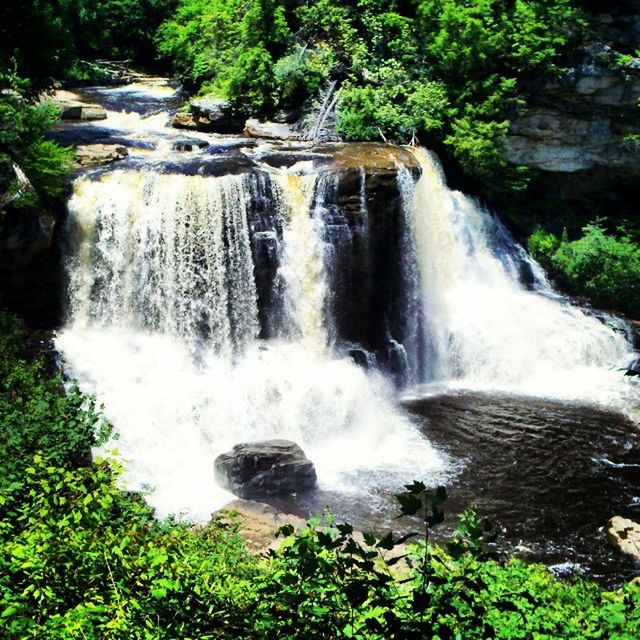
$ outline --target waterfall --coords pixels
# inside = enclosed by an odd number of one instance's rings
[[[412,202],[410,220],[419,272],[419,290],[425,322],[423,340],[427,346],[426,379],[432,381],[452,381],[460,386],[518,391],[536,395],[619,402],[619,395],[637,397],[634,389],[622,383],[619,368],[628,365],[633,354],[625,336],[574,306],[561,301],[553,292],[540,269],[513,240],[503,226],[472,199],[447,188],[441,168],[436,158],[425,150],[413,150],[423,172],[415,186],[404,181],[405,200]]]
[[[197,340],[207,340],[217,352],[231,354],[255,338],[258,332],[258,312],[246,209],[249,194],[245,178],[236,175],[212,178],[139,172],[113,171],[96,180],[82,178],[77,181],[69,206],[72,243],[76,243],[69,266],[71,298],[70,314],[74,322],[85,325],[116,326],[150,330]]]
[[[279,203],[283,217],[287,222],[283,234],[283,252],[280,270],[280,275],[285,284],[285,300],[287,316],[290,320],[290,334],[300,338],[312,352],[321,354],[326,351],[328,339],[325,326],[324,309],[327,290],[323,258],[322,236],[318,229],[320,222],[311,215],[311,210],[317,178],[315,174],[300,175],[293,172],[287,172],[278,175]]]
[[[238,442],[278,437],[296,440],[317,466],[320,488],[362,494],[381,486],[395,488],[413,477],[433,478],[445,468],[444,457],[433,449],[408,416],[395,406],[393,386],[378,372],[364,370],[332,348],[331,297],[334,242],[349,243],[349,230],[334,212],[335,182],[331,175],[317,175],[304,168],[212,177],[165,174],[150,170],[114,170],[75,180],[66,233],[70,299],[67,325],[56,340],[68,370],[86,392],[95,394],[119,435],[102,453],[115,449],[125,468],[124,483],[131,489],[144,489],[159,515],[180,514],[201,522],[232,497],[214,483],[213,460]],[[259,306],[275,307],[265,314]]]
[[[638,389],[616,369],[629,362],[632,353],[623,335],[555,295],[541,270],[498,221],[468,197],[448,189],[436,159],[425,151],[413,150],[422,176],[415,165],[356,167],[318,151],[285,169],[288,149],[239,148],[240,141],[189,132],[199,150],[187,155],[177,152],[184,134],[166,126],[175,95],[164,87],[133,87],[98,90],[109,110],[107,120],[86,127],[127,139],[132,146],[127,161],[76,178],[65,235],[65,256],[69,285],[68,320],[56,340],[67,370],[85,392],[95,395],[119,435],[98,454],[115,450],[125,469],[123,483],[132,490],[144,490],[160,516],[175,513],[200,522],[232,497],[214,483],[213,459],[237,443],[277,437],[296,440],[316,465],[321,489],[363,496],[391,492],[416,477],[435,485],[451,467],[445,455],[435,450],[397,402],[397,387],[421,394],[472,389],[500,393],[546,396],[622,409],[637,419]],[[384,148],[374,148],[376,159],[385,155]]]

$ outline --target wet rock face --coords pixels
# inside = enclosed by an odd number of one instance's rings
[[[301,161],[312,163],[318,174],[310,215],[320,220],[328,293],[325,311],[332,338],[338,348],[365,369],[382,368],[392,375],[399,385],[403,385],[407,362],[403,346],[415,328],[405,314],[407,285],[403,263],[406,252],[406,222],[399,180],[399,170],[405,170],[417,181],[420,171],[416,158],[405,148],[381,144],[339,144],[309,148],[280,146],[261,156],[261,162],[278,167],[289,167]],[[262,339],[277,338],[285,317],[282,285],[279,276],[284,223],[277,212],[277,195],[268,174],[253,170],[249,216]]]
[[[270,440],[260,442],[236,445],[230,452],[221,455],[215,460],[214,467],[216,481],[236,495],[245,498],[292,493],[311,490],[316,486],[317,477],[313,463],[307,458],[302,450],[296,443],[285,440]]]
[[[55,327],[59,325],[62,315],[62,289],[63,273],[60,252],[57,242],[57,216],[50,212],[36,208],[18,210],[12,209],[0,213],[0,298],[4,307],[20,315],[33,327]]]

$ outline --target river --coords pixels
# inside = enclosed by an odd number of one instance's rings
[[[236,443],[280,436],[297,441],[318,467],[319,491],[274,502],[303,513],[330,507],[359,526],[381,529],[395,524],[393,494],[413,479],[449,486],[448,520],[471,503],[499,526],[501,547],[547,563],[560,572],[577,572],[614,582],[632,569],[607,549],[602,528],[611,515],[639,516],[638,432],[640,384],[623,374],[635,357],[625,323],[578,307],[555,292],[543,272],[492,214],[470,197],[449,189],[436,156],[423,149],[334,146],[312,149],[301,143],[280,143],[178,131],[167,125],[181,98],[171,84],[160,80],[118,88],[88,88],[82,96],[108,108],[107,120],[62,126],[57,134],[60,140],[125,144],[130,156],[114,165],[80,173],[74,183],[65,235],[66,268],[69,282],[67,322],[55,339],[68,371],[86,391],[95,394],[119,435],[99,453],[117,450],[127,488],[144,491],[160,517],[172,514],[201,522],[232,497],[213,482],[213,459]],[[386,155],[385,170],[372,170],[367,157]],[[350,162],[336,166],[335,157],[347,155]]]

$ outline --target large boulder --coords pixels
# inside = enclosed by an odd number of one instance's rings
[[[640,562],[640,524],[620,516],[614,516],[607,522],[606,532],[607,538],[611,545],[619,551],[631,556]]]
[[[269,495],[292,493],[314,489],[317,479],[315,467],[297,444],[291,441],[277,439],[252,443],[246,443],[235,445],[232,450],[219,456],[215,461],[214,469],[216,481],[236,495],[246,498]]]
[[[176,113],[172,121],[172,126],[181,129],[194,130],[211,133],[235,134],[242,133],[245,123],[244,119],[237,115],[227,101],[210,96],[205,96],[191,101],[187,108]]]

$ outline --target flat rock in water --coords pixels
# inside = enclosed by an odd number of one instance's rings
[[[606,534],[609,541],[612,546],[621,552],[633,556],[636,560],[640,560],[640,524],[628,519],[619,516],[615,516],[608,521],[606,529]]]
[[[245,541],[249,550],[254,553],[263,553],[271,549],[277,549],[282,539],[276,538],[276,533],[279,528],[286,525],[292,525],[296,531],[303,527],[306,523],[304,519],[292,514],[286,514],[267,504],[251,500],[238,499],[229,503],[213,514],[213,519],[225,522],[239,522],[239,534]]]
[[[61,112],[59,117],[63,120],[79,120],[90,121],[107,119],[107,113],[105,108],[99,105],[82,102],[77,95],[72,92],[61,90],[56,92],[50,100],[59,107]]]
[[[280,140],[297,140],[300,136],[289,125],[272,122],[261,122],[255,118],[251,118],[246,121],[243,133],[246,137]]]
[[[219,456],[215,461],[214,470],[217,483],[243,498],[291,493],[313,489],[316,485],[317,478],[314,466],[297,444],[291,441],[278,439],[259,442],[234,445],[233,450]]]
[[[75,150],[75,163],[81,167],[97,166],[106,165],[116,161],[124,159],[128,154],[127,148],[121,145],[111,144],[93,144],[89,145],[79,145]]]

